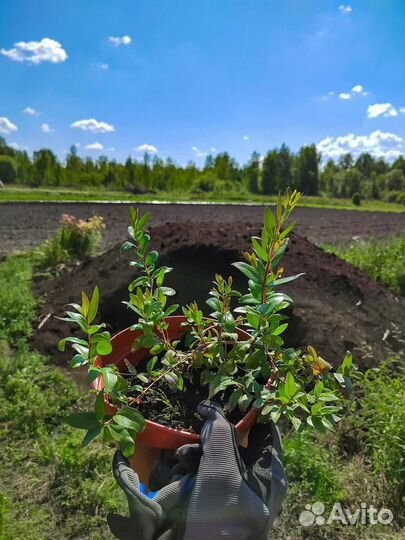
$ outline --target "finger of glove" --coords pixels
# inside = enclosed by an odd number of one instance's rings
[[[180,464],[184,466],[189,473],[196,474],[198,469],[202,455],[202,448],[200,444],[188,444],[184,445],[177,449],[175,456]]]
[[[161,462],[157,462],[152,468],[149,477],[149,487],[151,491],[157,491],[169,483],[170,483],[172,476],[172,472],[171,467]]]
[[[206,420],[200,434],[203,453],[200,464],[199,473],[202,467],[206,470],[210,469],[215,471],[216,475],[226,478],[230,475],[234,476],[239,475],[244,466],[239,454],[234,427],[226,419],[222,410],[216,403],[206,400],[199,405],[198,410],[202,417]]]
[[[140,490],[140,484],[138,476],[134,470],[130,466],[128,461],[119,450],[114,455],[112,467],[114,476],[117,482],[126,495],[129,509],[130,517],[141,522],[144,526],[146,530],[151,531],[152,536],[156,525],[159,523],[162,517],[162,508],[155,502],[147,498]]]
[[[115,514],[107,514],[107,522],[112,534],[119,540],[138,540],[152,538],[144,535],[142,530],[140,530],[139,525],[136,520],[119,515]]]

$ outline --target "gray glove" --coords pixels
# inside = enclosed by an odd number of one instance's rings
[[[108,523],[113,533],[122,540],[217,540],[227,537],[233,540],[267,540],[270,529],[281,508],[282,502],[286,494],[287,484],[283,466],[280,435],[274,424],[257,425],[250,431],[248,448],[238,448],[235,429],[226,419],[220,407],[207,401],[199,405],[199,412],[206,420],[201,433],[201,448],[191,445],[182,446],[176,453],[177,464],[168,471],[166,465],[159,464],[151,476],[156,476],[157,470],[169,483],[161,488],[153,500],[148,499],[140,490],[139,479],[124,458],[117,453],[114,459],[113,468],[116,479],[127,495],[130,514],[130,519],[119,516],[108,516]]]

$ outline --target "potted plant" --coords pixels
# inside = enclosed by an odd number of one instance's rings
[[[173,314],[180,309],[176,304],[168,305],[168,299],[175,294],[174,290],[164,285],[165,275],[173,269],[158,265],[158,252],[150,250],[149,215],[140,216],[138,210],[130,209],[129,239],[121,246],[123,250],[135,254],[131,263],[138,275],[129,285],[129,300],[124,304],[136,313],[139,322],[111,337],[103,323],[95,323],[99,301],[99,292],[96,286],[90,299],[83,291],[81,304],[75,304],[62,320],[77,324],[86,338],[69,337],[62,339],[58,345],[62,351],[68,341],[75,351],[71,364],[73,368],[87,366],[91,392],[96,395],[94,411],[75,414],[67,418],[67,424],[86,431],[83,447],[96,437],[119,445],[125,457],[135,456],[133,464],[146,480],[148,470],[161,449],[174,449],[185,443],[198,441],[199,420],[195,412],[199,401],[206,398],[218,400],[243,437],[256,422],[280,421],[283,417],[298,431],[308,427],[319,431],[332,430],[340,419],[345,393],[351,388],[350,375],[355,368],[349,353],[336,371],[309,346],[305,353],[285,346],[282,336],[288,325],[287,318],[282,312],[293,302],[289,296],[279,291],[279,287],[301,275],[285,277],[280,263],[288,245],[288,236],[295,226],[286,224],[301,195],[295,191],[279,198],[275,214],[266,208],[261,236],[252,238],[251,251],[244,253],[244,261],[233,263],[247,278],[247,290],[244,295],[233,289],[232,279],[216,275],[207,302],[211,312],[207,318],[195,302],[182,307],[183,316]]]

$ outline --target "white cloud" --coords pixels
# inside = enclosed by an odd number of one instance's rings
[[[203,158],[201,157],[206,157],[208,154],[208,152],[205,152],[198,148],[199,147],[193,146],[192,146],[191,150],[195,153],[196,157]]]
[[[104,147],[101,143],[97,142],[94,142],[94,143],[86,145],[85,148],[86,149],[96,151],[100,151],[104,149]]]
[[[246,140],[245,141],[249,140],[249,136],[248,135],[244,135],[242,138],[242,140]]]
[[[109,68],[109,64],[105,63],[101,63],[99,67],[100,67],[100,69],[104,70],[108,70]]]
[[[116,131],[115,130],[114,126],[102,121],[98,121],[94,119],[86,119],[73,122],[70,127],[80,129],[86,131],[90,131],[94,133],[104,133]]]
[[[367,116],[370,118],[376,118],[381,116],[386,117],[394,117],[398,116],[398,113],[394,106],[390,103],[383,103],[379,104],[374,104],[369,106],[367,110]]]
[[[355,158],[363,152],[367,152],[376,157],[382,157],[388,160],[396,159],[399,155],[403,154],[405,149],[403,138],[393,133],[382,132],[378,130],[368,135],[356,135],[351,133],[345,136],[333,137],[327,137],[318,143],[317,148],[322,154],[323,160],[328,158],[337,159],[342,155],[350,152]]]
[[[51,128],[49,124],[45,123],[41,124],[41,131],[44,133],[48,134],[55,131],[53,128]]]
[[[399,111],[401,114],[405,114],[405,107],[401,107],[400,106]]]
[[[145,144],[140,145],[134,149],[138,152],[151,154],[155,154],[159,151],[158,150],[155,146],[148,144],[145,143]]]
[[[37,116],[41,114],[41,113],[35,110],[34,108],[27,106],[22,112],[28,115],[35,116]]]
[[[8,118],[4,117],[0,117],[0,133],[9,134],[18,130],[17,126],[11,122]]]
[[[210,152],[215,153],[217,152],[217,149],[215,147],[211,147],[213,148],[210,148]]]
[[[110,43],[111,43],[115,46],[118,47],[122,45],[130,45],[132,42],[131,36],[125,35],[121,37],[115,37],[111,36],[108,38]]]
[[[115,152],[115,148],[111,147],[110,147],[106,149],[108,152]]]
[[[338,96],[341,100],[349,100],[357,96],[367,96],[370,94],[369,92],[364,90],[364,87],[360,84],[355,84],[350,91],[344,92],[339,93]],[[332,96],[336,95],[335,92],[331,91],[328,94],[328,96]],[[327,99],[329,98],[324,96],[323,99]]]
[[[354,93],[359,94],[363,92],[363,90],[364,90],[362,85],[358,84],[354,86],[353,85],[352,91],[351,89],[352,93]]]
[[[67,60],[68,56],[60,43],[52,39],[44,38],[40,41],[18,42],[14,44],[14,48],[8,49],[0,49],[0,54],[8,58],[13,61],[31,64],[39,64],[43,62],[49,62],[55,64],[63,62]]]
[[[343,5],[339,5],[339,11],[343,14],[348,14],[352,12],[352,7],[349,5],[345,5],[341,4]]]

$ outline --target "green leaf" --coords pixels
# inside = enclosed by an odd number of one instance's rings
[[[237,406],[238,402],[242,396],[243,394],[243,390],[239,388],[235,390],[234,390],[230,396],[228,401],[230,409],[232,410]]]
[[[294,416],[291,416],[291,421],[294,428],[294,429],[298,431],[300,428],[302,423],[300,419]]]
[[[144,383],[148,383],[149,381],[149,380],[145,374],[141,373],[139,373],[138,375],[137,373],[137,378]]]
[[[101,368],[101,372],[103,377],[104,385],[104,391],[108,394],[112,391],[114,387],[117,382],[118,378],[117,374],[112,371],[111,368]]]
[[[209,298],[206,302],[206,303],[209,307],[215,311],[220,311],[221,309],[220,303],[218,299],[219,298]]]
[[[176,311],[179,307],[179,304],[174,304],[170,306],[166,309],[166,310],[164,314],[164,318],[168,317],[170,315]]]
[[[99,303],[99,290],[97,286],[94,289],[90,303],[89,310],[87,318],[90,325],[93,320],[94,320],[97,314]]]
[[[147,266],[149,266],[153,264],[157,261],[159,255],[158,254],[156,251],[151,251],[147,256],[145,261]]]
[[[262,415],[265,416],[269,414],[270,414],[274,407],[273,405],[269,405],[269,404],[264,406],[261,412]]]
[[[87,347],[88,343],[84,340],[79,338],[73,337],[68,337],[60,340],[58,344],[58,350],[62,352],[65,351],[65,347],[67,342],[79,344],[84,346]]]
[[[98,394],[96,399],[95,402],[95,413],[97,420],[101,423],[103,423],[105,414],[104,394],[104,390],[101,390]]]
[[[268,254],[264,248],[261,245],[256,238],[253,237],[252,240],[252,244],[253,248],[260,259],[261,259],[265,262],[269,261],[268,260]]]
[[[259,281],[258,280],[258,276],[256,270],[253,268],[248,264],[244,262],[235,262],[231,264],[239,269],[244,275],[255,282]]]
[[[272,333],[272,335],[279,335],[284,332],[287,328],[288,327],[288,323],[284,323],[276,328]]]
[[[314,395],[318,397],[320,396],[324,388],[324,385],[322,381],[318,381],[316,385],[315,386],[314,391]]]
[[[124,438],[126,439],[120,441],[120,448],[122,452],[125,457],[129,458],[134,454],[135,450],[135,441],[131,438]]]
[[[132,242],[128,241],[124,241],[120,248],[121,253],[122,252],[125,252],[130,250],[134,248],[135,248],[135,246]]]
[[[109,340],[107,339],[102,339],[96,342],[96,349],[98,354],[104,356],[110,354],[112,351],[112,346]]]
[[[295,280],[304,275],[306,274],[304,273],[300,273],[295,275],[283,278],[280,278],[276,280],[271,284],[274,286],[278,286],[283,284],[288,283]]]
[[[129,407],[124,407],[118,411],[118,412],[113,418],[116,423],[128,429],[132,429],[138,433],[144,430],[145,420],[141,413],[133,408]]]
[[[264,226],[265,230],[271,239],[273,232],[276,226],[276,222],[275,217],[272,212],[269,208],[265,208],[264,222]]]
[[[247,395],[243,395],[239,400],[238,402],[238,406],[242,412],[246,411],[253,399],[253,398]]]
[[[168,372],[164,374],[164,376],[165,380],[171,385],[176,386],[178,383],[178,375],[173,372]]]
[[[280,235],[280,240],[284,238],[294,229],[295,225],[295,223],[294,223],[292,224],[291,224],[282,231]]]
[[[84,447],[87,446],[91,441],[101,434],[103,430],[103,425],[99,425],[95,427],[88,430],[81,444],[83,448]]]
[[[287,397],[290,398],[294,396],[297,391],[297,385],[296,385],[294,377],[291,372],[289,372],[286,377],[285,386],[285,392]]]
[[[70,364],[72,368],[77,368],[85,365],[89,363],[89,362],[88,358],[84,357],[79,354],[76,354],[71,360]]]
[[[87,430],[99,425],[95,412],[81,412],[83,413],[78,413],[70,415],[64,419],[64,422],[72,427],[79,429],[85,429]]]
[[[173,296],[177,293],[176,292],[173,288],[167,287],[159,287],[158,291],[161,291],[164,295],[169,296]]]
[[[90,302],[90,301],[85,292],[82,292],[82,312],[85,317],[87,316],[89,308]]]

